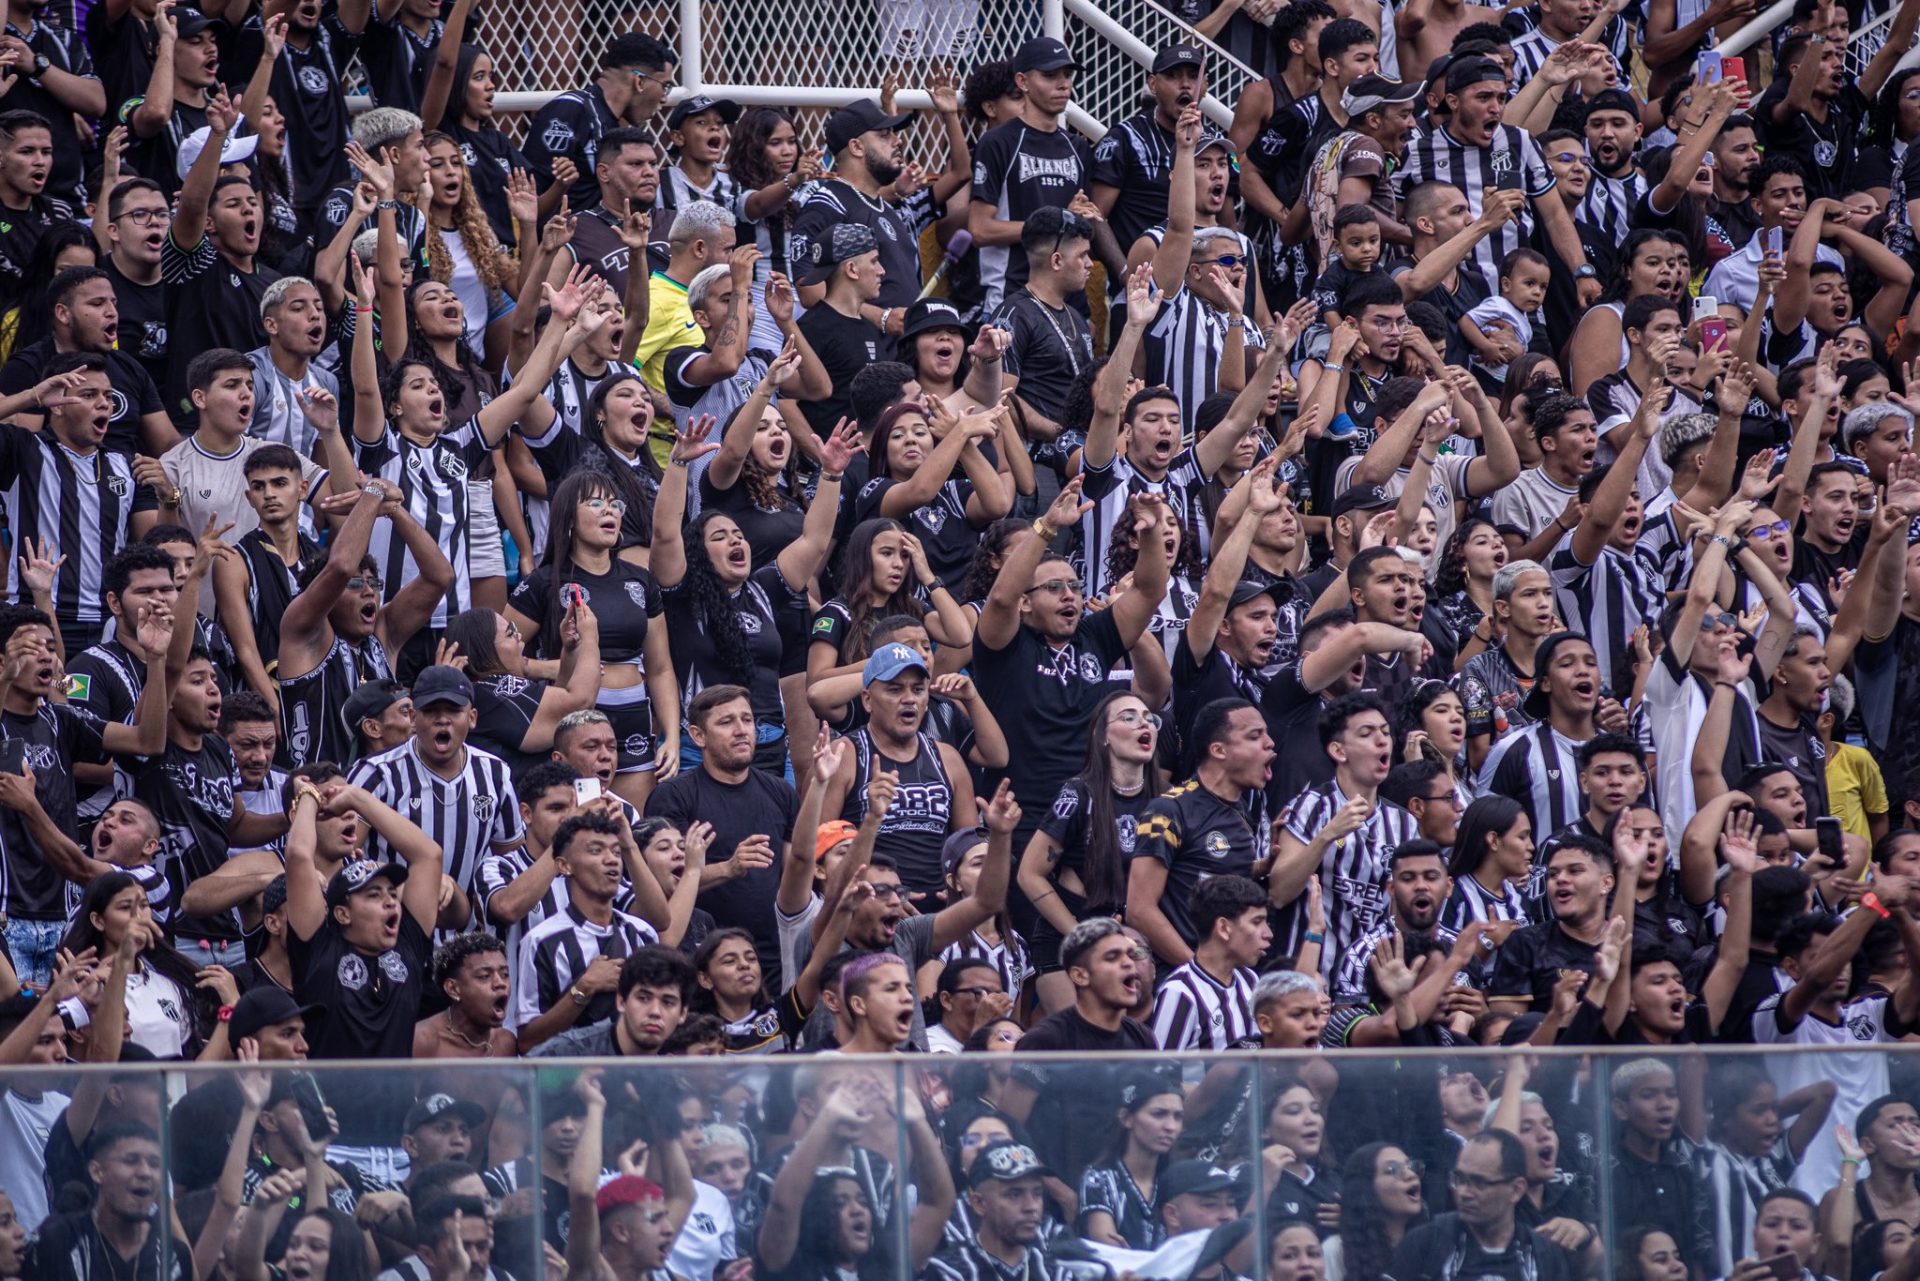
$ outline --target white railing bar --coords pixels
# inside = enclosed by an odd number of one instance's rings
[[[1795,0],[1779,0],[1777,2],[1753,18],[1731,36],[1716,43],[1716,48],[1725,55],[1739,55],[1759,41],[1792,15]]]
[[[1065,32],[1064,10],[1061,0],[1044,0],[1042,12],[1042,28],[1045,35],[1057,39],[1063,39]]]
[[[1143,68],[1151,66],[1156,52],[1131,32],[1117,23],[1089,0],[1063,0],[1064,4],[1084,23]],[[1233,115],[1233,107],[1208,94],[1202,99],[1201,108],[1208,119],[1223,130],[1231,126]],[[1230,56],[1214,47],[1212,51],[1224,59]],[[1208,43],[1198,37],[1194,36],[1195,43]]]
[[[703,29],[703,6],[700,0],[680,0],[681,23],[680,61],[679,74],[682,84],[696,90],[702,85],[704,72],[702,53]]]

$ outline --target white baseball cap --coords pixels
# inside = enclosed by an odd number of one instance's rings
[[[177,160],[177,175],[184,181],[193,165],[201,155],[211,136],[210,127],[203,126],[186,137],[179,145]],[[246,160],[254,154],[258,144],[258,135],[239,136],[230,132],[222,147],[220,164],[224,166]],[[235,125],[236,131],[244,121],[243,117]]]

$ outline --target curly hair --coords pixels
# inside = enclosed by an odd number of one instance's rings
[[[881,618],[903,615],[916,620],[924,620],[926,612],[915,596],[909,579],[903,579],[900,588],[878,606],[872,603],[872,547],[881,533],[907,533],[902,523],[889,518],[876,517],[856,525],[848,537],[841,576],[841,600],[849,615],[850,625],[840,644],[838,658],[842,665],[864,660],[870,652],[874,624]]]
[[[958,599],[963,603],[985,600],[997,577],[1008,546],[1019,532],[1029,527],[1029,521],[1014,517],[1003,517],[989,524],[980,537]]]
[[[693,521],[684,539],[686,566],[684,585],[694,609],[696,623],[711,640],[717,655],[732,682],[751,688],[755,664],[732,593],[716,572],[706,548],[707,527],[719,519],[732,519],[726,513],[710,508]]]
[[[1106,561],[1109,583],[1134,570],[1137,561],[1138,545],[1133,529],[1133,511],[1124,510],[1112,530]],[[1193,583],[1201,582],[1206,568],[1201,563],[1193,540],[1187,537],[1185,529],[1180,528],[1181,535],[1172,573]]]
[[[1480,526],[1495,530],[1494,523],[1482,515],[1471,515],[1458,524],[1441,551],[1434,581],[1434,600],[1441,600],[1466,590],[1468,577],[1465,552],[1467,540]]]
[[[1375,1188],[1376,1163],[1383,1150],[1400,1146],[1389,1142],[1374,1142],[1363,1146],[1350,1154],[1341,1168],[1340,1237],[1347,1255],[1344,1266],[1347,1276],[1373,1277],[1386,1275],[1393,1250],[1387,1230],[1388,1217]]]
[[[765,157],[766,146],[780,123],[794,126],[793,116],[783,108],[771,106],[755,106],[745,111],[730,132],[725,167],[746,192],[757,191],[784,179],[791,170],[777,173]],[[790,215],[791,203],[782,205],[772,216],[782,221]],[[800,153],[796,149],[796,163]]]
[[[790,447],[785,465],[778,471],[769,470],[749,451],[742,465],[739,481],[752,505],[762,511],[804,510],[806,506],[794,497],[803,491],[798,478],[799,449]],[[745,408],[744,404],[735,408],[721,428],[720,434],[723,438]]]
[[[514,284],[515,259],[498,241],[478,199],[473,181],[461,164],[462,184],[454,209],[454,227],[459,233],[474,267],[490,296],[511,290]],[[453,261],[429,208],[422,208],[428,265],[432,280],[445,284],[453,280]],[[443,142],[459,152],[459,143],[447,133],[436,130],[423,136],[423,150]]]

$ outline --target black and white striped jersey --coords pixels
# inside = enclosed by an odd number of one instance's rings
[[[1550,722],[1543,721],[1499,739],[1488,754],[1474,783],[1478,795],[1496,794],[1508,797],[1527,809],[1534,834],[1556,833],[1583,815],[1584,807],[1579,785],[1576,754],[1583,741],[1573,740],[1554,730]]]
[[[1155,996],[1151,1027],[1159,1047],[1168,1051],[1245,1049],[1258,1047],[1261,1039],[1253,1017],[1254,971],[1236,968],[1229,983],[1223,984],[1194,960],[1179,965],[1165,977]]]
[[[1633,226],[1633,218],[1650,186],[1644,174],[1637,168],[1630,167],[1622,176],[1614,177],[1593,169],[1587,194],[1573,210],[1574,217],[1592,226],[1608,244],[1620,244]]]
[[[1079,1222],[1084,1226],[1091,1211],[1106,1212],[1113,1220],[1115,1229],[1133,1250],[1155,1250],[1165,1241],[1166,1233],[1157,1213],[1156,1198],[1142,1191],[1121,1159],[1109,1159],[1088,1167],[1081,1177],[1079,1189]]]
[[[1117,451],[1105,468],[1083,467],[1083,498],[1094,506],[1080,521],[1084,561],[1082,572],[1087,598],[1104,595],[1111,583],[1106,564],[1114,529],[1133,497],[1148,492],[1162,495],[1184,528],[1192,528],[1188,511],[1198,506],[1200,492],[1206,483],[1193,448],[1188,448],[1173,456],[1164,479],[1155,482],[1140,474],[1123,451]],[[1196,549],[1204,559],[1208,549],[1203,546]]]
[[[1365,978],[1374,950],[1395,931],[1391,920],[1383,920],[1345,951],[1331,987],[1331,998],[1336,1005],[1363,1004],[1367,999]],[[1458,938],[1458,931],[1437,923],[1431,933],[1433,938],[1450,948]],[[1464,971],[1455,976],[1454,986],[1463,986],[1470,982]]]
[[[481,860],[491,849],[507,849],[521,844],[526,839],[515,788],[506,763],[493,754],[468,746],[462,771],[451,780],[440,778],[420,760],[414,740],[353,765],[349,780],[379,798],[442,847],[445,873],[462,891],[471,892]],[[400,855],[376,833],[368,837],[367,856],[397,861]]]
[[[1573,531],[1567,532],[1547,557],[1545,567],[1553,584],[1558,612],[1571,629],[1586,635],[1602,664],[1603,693],[1617,695],[1631,688],[1632,637],[1641,625],[1656,627],[1666,604],[1664,585],[1652,563],[1633,552],[1624,552],[1610,545],[1603,547],[1591,566],[1580,563],[1572,550]]]
[[[489,453],[477,420],[441,433],[428,445],[413,442],[389,426],[380,441],[370,444],[354,440],[357,461],[362,470],[400,487],[408,513],[433,539],[454,569],[454,584],[436,605],[429,626],[439,628],[471,605],[469,477],[486,463]],[[384,582],[383,598],[390,602],[402,587],[420,576],[420,567],[391,520],[377,519],[369,547]]]
[[[1318,871],[1327,918],[1326,936],[1322,951],[1321,976],[1330,981],[1350,948],[1387,916],[1391,855],[1398,846],[1420,836],[1417,822],[1408,810],[1380,798],[1363,826],[1329,846]],[[1293,800],[1282,820],[1287,832],[1306,844],[1349,802],[1336,780],[1308,788]],[[1304,930],[1305,913],[1295,912],[1294,934]],[[1296,936],[1286,950],[1297,951],[1299,940]]]
[[[1024,938],[1016,931],[1009,929],[1004,932],[1000,943],[989,943],[976,930],[942,950],[937,959],[946,967],[965,961],[991,966],[999,975],[1004,991],[1017,999],[1025,980],[1036,973]]]
[[[131,541],[130,522],[133,513],[156,509],[157,501],[150,488],[135,483],[131,458],[97,449],[83,456],[59,441],[50,429],[37,434],[11,425],[0,425],[0,482],[14,540],[32,537],[59,551],[65,558],[53,585],[54,614],[64,633],[98,629],[107,616],[101,589],[103,566]],[[7,563],[7,593],[10,600],[23,599],[17,558],[10,556]]]
[[[1453,891],[1443,906],[1439,920],[1441,925],[1457,934],[1471,923],[1515,921],[1522,926],[1531,923],[1520,888],[1502,882],[1494,889],[1487,889],[1472,873],[1455,878]]]
[[[1220,370],[1227,341],[1234,327],[1241,329],[1246,353],[1264,349],[1264,337],[1246,316],[1233,317],[1183,286],[1167,298],[1144,338],[1147,385],[1164,384],[1172,389],[1180,406],[1184,428],[1191,433],[1198,406],[1219,389]]]
[[[1415,137],[1408,147],[1407,162],[1398,186],[1404,191],[1429,181],[1444,181],[1465,191],[1473,218],[1482,214],[1485,189],[1516,185],[1534,202],[1552,190],[1557,181],[1531,135],[1513,125],[1498,125],[1488,146],[1472,146],[1455,139],[1442,125]],[[1498,290],[1498,262],[1508,253],[1530,242],[1535,220],[1530,209],[1524,207],[1518,216],[1480,241],[1465,264],[1478,269],[1490,294]]]
[[[493,899],[534,867],[537,857],[526,844],[504,851],[490,851],[481,858],[473,888],[473,906],[476,920],[504,940],[510,970],[517,972],[521,941],[525,935],[553,916],[565,911],[571,903],[566,877],[556,875],[540,897],[519,920],[507,922],[498,913]],[[634,901],[631,884],[624,876],[614,898],[615,911],[631,914]],[[629,822],[637,821],[639,812],[622,800],[629,812]]]
[[[945,1247],[930,1259],[921,1276],[927,1281],[1065,1281],[1070,1274],[1063,1266],[1049,1257],[1037,1243],[1026,1247],[1024,1259],[1018,1267],[1010,1268],[986,1252],[977,1240],[957,1247]]]
[[[392,674],[384,648],[376,637],[370,636],[355,644],[336,634],[327,654],[313,670],[295,677],[278,677],[286,732],[284,754],[292,767],[325,760],[345,768],[359,751],[358,735],[343,719],[347,700],[363,681],[391,678]]]
[[[616,910],[605,927],[589,921],[571,902],[566,909],[529,930],[522,942],[515,980],[515,1024],[522,1028],[563,999],[597,956],[623,960],[642,947],[659,942],[658,933],[644,921]],[[577,1026],[586,1026],[612,1017],[615,1012],[615,997],[611,991],[594,995],[581,1012]]]

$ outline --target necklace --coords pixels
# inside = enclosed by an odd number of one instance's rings
[[[449,1010],[445,1026],[452,1036],[472,1049],[480,1051],[482,1057],[493,1057],[493,1045],[490,1034],[485,1034],[478,1040],[469,1037],[455,1025],[453,1011]]]

